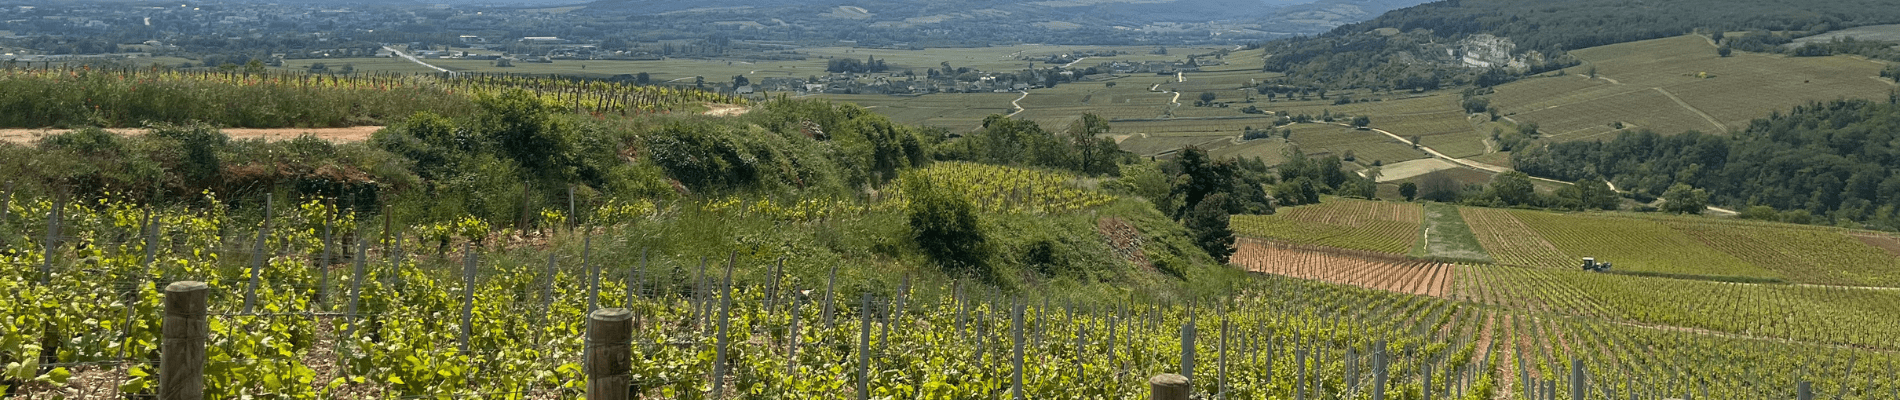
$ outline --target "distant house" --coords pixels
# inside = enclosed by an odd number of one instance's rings
[[[740,86],[734,89],[734,94],[750,94],[754,93],[754,88],[750,84],[745,86]]]
[[[484,43],[487,41],[485,39],[479,36],[473,35],[460,35],[459,38],[461,43]]]
[[[525,43],[538,44],[554,44],[567,43],[567,40],[552,36],[548,37],[523,37],[520,41]]]

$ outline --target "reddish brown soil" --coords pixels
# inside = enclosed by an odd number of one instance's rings
[[[1449,295],[1453,271],[1452,265],[1407,259],[1384,254],[1289,244],[1251,239],[1244,239],[1236,243],[1237,248],[1231,263],[1251,271],[1364,287],[1373,289],[1440,297]]]

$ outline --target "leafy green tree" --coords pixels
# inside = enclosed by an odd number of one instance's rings
[[[1352,121],[1352,125],[1357,128],[1364,128],[1369,126],[1371,122],[1370,118],[1367,116],[1356,116]]]
[[[531,176],[559,181],[569,181],[578,173],[571,167],[574,161],[574,128],[564,120],[555,117],[558,107],[525,90],[510,89],[498,95],[480,97],[477,101],[484,112],[481,118],[481,132],[503,154],[513,160]]]
[[[1528,175],[1517,171],[1508,171],[1494,176],[1489,189],[1498,199],[1508,205],[1535,205],[1537,194],[1533,183]]]
[[[1708,206],[1709,195],[1705,190],[1691,187],[1690,185],[1678,183],[1670,187],[1663,197],[1665,202],[1662,208],[1667,212],[1685,214],[1701,214]]]
[[[1229,197],[1224,193],[1210,195],[1194,207],[1182,223],[1193,233],[1196,245],[1204,250],[1219,263],[1226,263],[1234,252],[1235,237],[1230,227],[1230,216],[1227,212]]]
[[[248,74],[260,74],[266,72],[266,66],[262,61],[255,59],[250,59],[244,66],[244,72]]]
[[[1204,104],[1210,104],[1217,99],[1217,95],[1210,91],[1205,91],[1207,92],[1202,92],[1199,96],[1200,101]]]
[[[1779,221],[1780,213],[1772,207],[1760,205],[1755,205],[1745,209],[1740,213],[1738,217],[1744,219],[1766,221]]]
[[[1575,187],[1579,189],[1581,207],[1591,209],[1614,210],[1619,208],[1620,198],[1615,191],[1610,188],[1607,181],[1599,179],[1583,179],[1574,183]]]
[[[1401,195],[1408,201],[1414,200],[1418,194],[1419,188],[1417,184],[1413,182],[1405,182],[1400,184],[1398,189]]]
[[[972,275],[985,278],[993,278],[987,262],[990,257],[989,243],[976,213],[974,205],[964,195],[939,187],[923,174],[911,174],[903,178],[903,190],[908,199],[906,212],[913,239],[926,256],[937,262],[946,272]]]

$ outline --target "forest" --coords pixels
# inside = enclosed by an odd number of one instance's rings
[[[1512,156],[1517,169],[1536,176],[1566,180],[1603,177],[1641,198],[1663,195],[1679,183],[1708,191],[1712,204],[1740,209],[1755,206],[1770,207],[1779,213],[1749,213],[1757,218],[1853,226],[1889,230],[1900,228],[1900,160],[1900,93],[1884,103],[1858,100],[1817,103],[1755,121],[1733,137],[1690,132],[1670,136],[1651,132],[1626,132],[1611,140],[1569,142],[1528,149]]]

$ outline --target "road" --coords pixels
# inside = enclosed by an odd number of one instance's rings
[[[1019,98],[1012,101],[1011,103],[1015,110],[1015,111],[1005,117],[1013,117],[1022,112],[1027,110],[1018,103],[1029,95],[1029,91],[1025,90]]]
[[[452,71],[426,63],[406,53],[388,46],[384,46],[383,49],[387,50],[396,55],[423,66],[440,72],[449,73],[453,73]]]
[[[1067,64],[1061,66],[1060,68],[1069,68],[1078,63],[1089,58],[1090,57],[1082,57]]]

